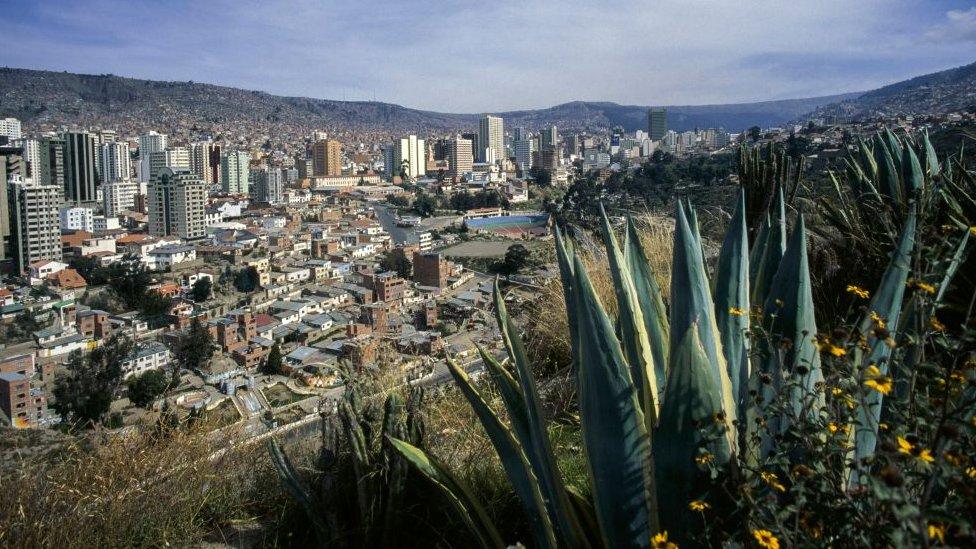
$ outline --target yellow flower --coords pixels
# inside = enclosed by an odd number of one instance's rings
[[[865,376],[866,380],[862,383],[867,387],[885,395],[889,394],[893,388],[893,383],[891,378],[882,374],[875,364],[871,364],[865,371]]]
[[[834,387],[832,390],[832,395],[835,396],[840,396],[844,394],[843,389],[842,389],[838,387]]]
[[[698,500],[694,500],[689,503],[689,509],[693,511],[699,512],[703,512],[711,507],[709,503],[702,501]]]
[[[869,297],[869,292],[865,289],[856,285],[847,285],[846,291],[855,295],[860,298],[865,299]]]
[[[653,549],[677,549],[677,545],[673,543],[668,541],[668,535],[666,531],[663,531],[653,536],[651,540]]]
[[[695,459],[696,463],[703,465],[710,463],[714,460],[714,456],[709,453],[705,453],[698,455]]]
[[[976,226],[969,228],[970,233],[972,233],[975,237],[976,235]]]
[[[928,449],[917,447],[905,438],[898,436],[896,439],[899,447],[898,451],[901,453],[914,456],[927,463],[933,463],[934,458]]]
[[[745,315],[745,311],[742,309],[734,307],[730,307],[728,310],[728,313],[733,316],[739,317]]]
[[[779,540],[768,530],[754,530],[752,533],[758,545],[764,549],[779,549]]]
[[[879,423],[879,429],[883,431],[889,430],[888,429],[889,427],[887,423],[881,422],[883,423]]]
[[[884,319],[875,311],[871,311],[870,316],[871,321],[874,323],[877,328],[886,328],[886,323]]]
[[[839,424],[834,422],[830,422],[827,427],[831,434],[835,434],[839,433],[844,434],[848,434],[850,429],[850,425],[844,424]]]
[[[943,323],[939,321],[937,317],[933,316],[929,319],[929,324],[932,329],[937,332],[943,332],[946,330],[946,326]]]
[[[968,467],[965,471],[966,475],[972,479],[976,479],[976,467]]]
[[[916,280],[912,280],[908,282],[909,287],[919,290],[929,294],[934,294],[936,290],[935,286],[931,284]]]
[[[768,485],[775,490],[785,492],[785,487],[780,483],[776,474],[768,471],[763,471],[765,472],[761,472],[761,479]]]
[[[941,544],[945,544],[945,540],[946,526],[942,524],[928,524],[928,533],[929,539],[937,540]]]

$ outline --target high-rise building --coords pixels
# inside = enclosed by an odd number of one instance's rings
[[[35,183],[43,185],[55,185],[63,189],[65,185],[65,142],[60,136],[42,139],[38,151],[40,160],[37,167],[31,169],[31,176]]]
[[[109,142],[101,145],[100,150],[101,180],[103,184],[111,182],[129,179],[131,170],[129,148],[128,142]]]
[[[151,180],[165,167],[191,169],[190,150],[185,147],[175,147],[160,151],[155,151],[150,153],[149,162],[149,175]]]
[[[285,174],[283,169],[279,167],[269,167],[251,170],[251,182],[253,195],[256,201],[271,204],[276,204],[282,202],[283,198],[285,178]]]
[[[145,134],[138,136],[139,170],[139,181],[144,182],[148,182],[152,180],[151,158],[153,153],[161,152],[166,150],[168,145],[168,139],[167,135],[158,133],[153,130]]]
[[[666,109],[662,108],[652,108],[648,110],[648,133],[651,140],[656,141],[663,139],[668,132],[667,115]]]
[[[241,151],[233,151],[228,153],[221,158],[221,181],[222,189],[225,193],[234,194],[249,194],[250,156],[247,152]]]
[[[103,197],[103,204],[106,216],[114,217],[120,215],[123,211],[132,210],[135,206],[136,196],[140,194],[140,187],[139,182],[118,180],[102,185]]]
[[[395,140],[393,144],[392,171],[388,167],[386,172],[398,175],[403,172],[412,179],[425,175],[426,171],[426,148],[424,139],[418,139],[416,135],[408,135],[410,136]]]
[[[0,136],[7,137],[9,141],[11,141],[22,138],[21,123],[17,118],[2,118],[0,121]]]
[[[336,140],[319,140],[312,145],[313,176],[333,176],[342,175],[342,146],[340,142]]]
[[[31,263],[42,260],[51,260],[60,261],[62,257],[61,233],[59,223],[59,208],[62,201],[63,188],[53,185],[42,185],[27,179],[14,177],[8,185],[8,202],[10,215],[11,251],[17,273],[24,273]]]
[[[27,171],[25,177],[35,178],[39,175],[41,168],[41,150],[42,144],[41,140],[35,139],[21,139],[12,141],[13,146],[18,147],[22,149],[22,155],[26,163],[26,167]]]
[[[95,135],[87,132],[67,132],[62,135],[65,143],[64,156],[64,168],[65,172],[64,185],[64,202],[78,204],[96,201],[96,191],[98,176],[96,168],[96,140]]]
[[[148,198],[149,214],[149,233],[155,236],[178,236],[185,239],[192,239],[204,237],[206,233],[206,223],[205,206],[207,193],[205,183],[187,168],[164,167],[149,186]]]
[[[27,164],[22,154],[22,149],[8,146],[0,146],[0,182],[4,186],[0,194],[0,242],[2,246],[0,250],[0,260],[4,260],[12,256],[10,237],[11,233],[9,205],[8,201],[7,184],[8,180],[23,180],[28,168]]]
[[[515,127],[513,137],[513,142],[521,141],[525,140],[530,139],[531,135],[524,127]]]
[[[550,149],[555,150],[558,145],[558,132],[556,126],[551,126],[540,131],[539,146],[539,150],[548,150]]]
[[[473,161],[472,144],[471,140],[458,136],[449,141],[447,154],[449,163],[449,172],[451,176],[458,177],[473,170]]]
[[[499,162],[505,157],[504,138],[504,126],[502,117],[487,115],[481,119],[479,127],[479,139],[477,152],[478,161],[483,162]]]
[[[220,146],[212,142],[208,141],[206,142],[199,142],[191,144],[190,159],[190,168],[192,172],[200,176],[202,180],[209,184],[218,184],[220,181]]]
[[[514,142],[515,162],[517,167],[523,174],[533,167],[533,154],[535,151],[535,143],[530,136],[526,135],[527,139],[518,140]]]

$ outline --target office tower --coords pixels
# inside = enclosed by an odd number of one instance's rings
[[[130,181],[117,180],[112,182],[107,183],[102,186],[103,196],[103,205],[106,216],[113,217],[120,215],[123,211],[132,210],[135,206],[136,196],[140,194],[140,186],[138,182]]]
[[[426,147],[424,139],[418,139],[416,135],[408,135],[410,136],[395,140],[393,146],[392,166],[394,175],[398,175],[403,171],[411,180],[426,174]]]
[[[532,135],[523,127],[516,127],[514,131],[513,138],[513,142],[522,141],[529,139]]]
[[[230,194],[248,194],[249,190],[248,182],[249,174],[250,156],[247,152],[239,151],[232,151],[222,157],[221,162],[221,183],[223,192]]]
[[[64,185],[64,202],[78,204],[96,201],[96,191],[98,175],[96,168],[96,140],[93,134],[86,132],[67,132],[61,135],[65,142],[64,157],[64,168],[65,172]]]
[[[450,140],[448,144],[448,150],[449,172],[453,177],[458,177],[473,170],[473,161],[472,144],[471,140],[459,136]]]
[[[342,175],[342,161],[341,142],[334,140],[321,140],[314,143],[312,147],[313,173],[314,176],[333,176]]]
[[[200,176],[203,181],[209,184],[218,184],[220,180],[220,146],[208,141],[195,143],[191,144],[190,159],[190,168],[192,172]]]
[[[391,179],[399,174],[399,167],[395,159],[395,144],[386,144],[381,147],[381,155],[383,159],[384,173]]]
[[[504,133],[503,118],[490,115],[486,115],[481,119],[479,127],[478,158],[480,162],[496,162],[500,161],[505,157],[504,140]]]
[[[295,164],[297,172],[297,179],[305,179],[313,177],[314,171],[313,162],[311,158],[306,158],[305,155],[300,155],[295,157]]]
[[[2,118],[0,121],[0,136],[7,137],[9,141],[11,141],[22,138],[21,123],[17,118]]]
[[[575,155],[580,155],[583,149],[582,144],[582,137],[578,134],[574,134],[568,138],[567,143],[567,150],[568,154]]]
[[[541,130],[540,135],[539,150],[546,150],[551,149],[555,150],[558,144],[558,133],[556,125]]]
[[[191,169],[190,153],[189,149],[184,147],[175,147],[161,151],[155,151],[150,154],[149,161],[149,177],[150,181],[165,167]]]
[[[206,233],[205,217],[206,184],[187,168],[178,168],[164,167],[150,184],[148,194],[149,218],[149,233],[155,236],[178,236],[184,239],[202,238]]]
[[[271,204],[276,204],[282,202],[284,190],[284,171],[278,167],[270,167],[251,170],[251,183],[253,187],[254,196],[256,201]]]
[[[98,132],[98,136],[100,144],[104,145],[104,144],[117,142],[117,132],[114,130],[101,130]]]
[[[149,133],[138,136],[139,158],[139,181],[144,182],[148,182],[152,180],[153,171],[151,165],[151,158],[152,154],[166,150],[168,143],[168,139],[167,135],[158,133],[154,131],[150,131]]]
[[[535,142],[526,134],[527,139],[514,141],[515,163],[519,170],[524,174],[533,167],[533,154],[535,151]]]
[[[43,185],[55,185],[63,189],[65,185],[65,141],[59,137],[43,138],[38,148],[39,162],[38,166],[31,168],[31,176],[35,183]]]
[[[101,179],[103,188],[106,183],[122,180],[129,180],[131,171],[129,147],[128,142],[110,142],[102,144],[100,148]]]
[[[63,188],[55,185],[42,185],[30,180],[14,176],[8,185],[8,199],[11,231],[10,246],[16,272],[21,273],[25,272],[30,264],[42,260],[51,260],[60,261],[62,257],[61,233],[59,223],[59,208],[62,201]]]
[[[648,110],[648,133],[651,140],[655,141],[663,139],[668,132],[667,117],[666,109],[662,108],[652,108]]]
[[[22,155],[26,164],[26,173],[24,177],[36,178],[40,174],[41,168],[41,151],[42,141],[35,139],[22,139],[12,141],[12,146],[19,147],[22,151]],[[2,183],[5,185],[5,181]]]
[[[27,164],[22,154],[22,149],[10,146],[0,146],[0,182],[3,186],[3,192],[0,192],[0,242],[2,242],[2,249],[0,249],[0,261],[11,257],[10,242],[11,229],[10,224],[10,215],[8,203],[7,182],[11,180],[23,180],[28,168]]]

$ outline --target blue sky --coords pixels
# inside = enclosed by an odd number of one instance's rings
[[[870,89],[905,78],[976,61],[976,0],[659,0],[538,2],[495,0],[473,2],[449,0],[332,2],[327,0],[265,1],[115,1],[0,0],[0,65],[18,67],[214,83],[282,94],[338,99],[377,99],[425,109],[455,112],[480,112],[543,107],[573,100],[602,100],[633,104],[700,104],[792,98]]]

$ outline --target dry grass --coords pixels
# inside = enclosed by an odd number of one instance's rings
[[[569,364],[571,349],[563,291],[561,281],[557,279],[546,286],[539,297],[531,303],[527,309],[526,335],[527,346],[534,364],[546,371],[560,370]],[[634,218],[645,254],[666,301],[670,292],[670,278],[672,267],[673,233],[673,219],[652,214],[642,214]],[[606,256],[601,253],[582,250],[584,263],[598,297],[610,315],[615,317],[617,308],[612,279]]]
[[[218,459],[209,459],[213,450],[207,425],[170,431],[164,436],[139,434],[126,437],[94,435],[65,447],[57,458],[41,461],[25,461],[3,473],[0,495],[0,545],[7,547],[100,547],[186,545],[199,542],[236,520],[253,518],[257,514],[285,504],[263,445],[254,445],[230,452]]]

